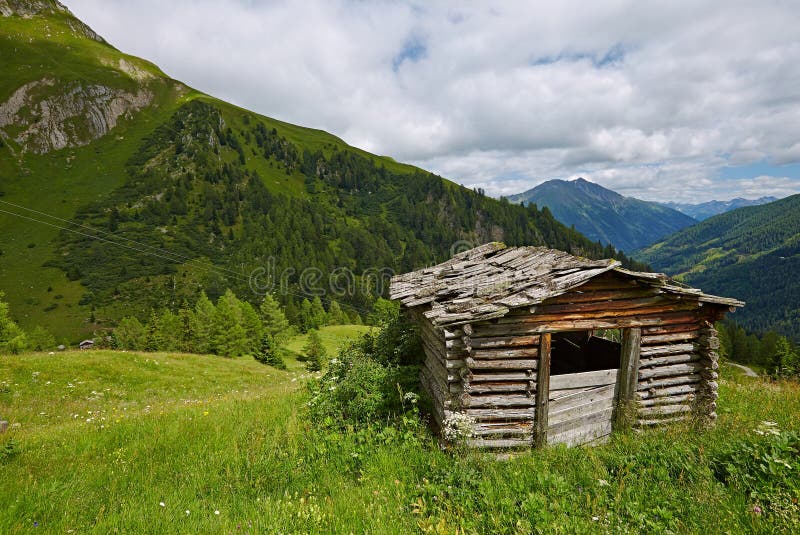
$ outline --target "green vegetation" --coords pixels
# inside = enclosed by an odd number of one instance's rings
[[[686,282],[711,293],[739,298],[746,301],[746,306],[737,312],[733,318],[737,323],[749,331],[762,334],[771,329],[800,343],[800,281],[797,276],[800,271],[800,195],[795,195],[769,204],[742,208],[713,217],[677,233],[659,243],[635,253],[636,258],[651,264],[656,270],[679,276]]]
[[[797,442],[800,389],[797,384],[735,377],[723,366],[717,426],[709,431],[680,426],[614,437],[609,444],[591,448],[550,448],[502,461],[474,452],[444,452],[416,421],[410,398],[403,409],[399,391],[391,401],[400,415],[391,426],[373,423],[339,427],[309,422],[300,364],[290,359],[288,373],[249,360],[159,353],[87,351],[55,355],[28,354],[0,359],[0,416],[20,425],[1,437],[0,532],[12,534],[39,530],[46,533],[85,532],[356,532],[391,533],[759,532],[796,532],[800,527],[796,501],[800,494],[800,465]]]
[[[789,339],[770,330],[760,337],[752,333],[748,334],[743,328],[730,321],[726,321],[717,325],[719,333],[721,355],[734,361],[750,365],[754,365],[774,378],[791,378],[800,379],[800,352]]]
[[[572,226],[590,239],[599,241],[605,245],[612,244],[624,251],[633,251],[695,223],[693,218],[663,205],[624,196],[583,179],[573,181],[553,180],[545,182],[526,192],[510,196],[508,200],[548,208],[556,219],[568,226]]]
[[[286,278],[287,291],[278,294],[289,321],[304,330],[320,327],[319,308],[302,310],[317,292],[304,293],[299,265],[328,275],[338,268],[356,273],[337,304],[325,299],[323,306],[351,322],[361,321],[383,289],[370,277],[361,276],[367,270],[404,271],[447,258],[456,242],[476,244],[500,238],[510,244],[541,244],[592,257],[616,255],[614,248],[602,247],[556,221],[548,212],[491,199],[419,169],[350,147],[332,135],[259,116],[196,92],[168,78],[150,63],[123,54],[95,38],[71,15],[59,11],[26,18],[7,16],[0,31],[0,56],[8,73],[0,87],[0,102],[24,84],[53,78],[33,95],[36,102],[60,97],[65,87],[99,86],[129,93],[145,90],[153,95],[150,104],[121,118],[113,131],[92,141],[87,117],[75,117],[78,141],[62,149],[41,153],[16,138],[20,125],[1,128],[0,173],[4,178],[2,202],[0,222],[5,231],[0,238],[0,280],[15,282],[4,289],[22,327],[43,325],[61,340],[68,337],[73,341],[113,326],[126,315],[147,323],[152,310],[175,309],[184,301],[194,303],[203,290],[215,302],[229,288],[256,307],[258,299],[249,286],[249,274],[275,260],[269,275]],[[103,106],[87,97],[87,105]],[[627,265],[638,266],[619,254]]]

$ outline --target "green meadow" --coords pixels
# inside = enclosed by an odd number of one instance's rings
[[[214,356],[96,350],[0,357],[0,417],[11,422],[11,429],[0,437],[0,533],[688,533],[798,532],[800,520],[797,502],[800,480],[781,464],[764,485],[748,485],[746,475],[762,476],[760,469],[747,463],[791,462],[797,450],[775,448],[756,429],[779,429],[784,437],[800,429],[800,387],[795,383],[777,383],[743,377],[738,370],[723,366],[717,425],[708,431],[685,426],[615,436],[607,445],[579,448],[555,447],[505,458],[457,450],[443,451],[425,427],[409,417],[393,425],[338,429],[325,428],[307,418],[305,382],[311,377],[302,364],[290,356],[287,371],[279,371],[247,358],[228,359]],[[364,330],[360,327],[329,327],[321,332],[328,348]],[[741,457],[742,448],[755,448],[752,456]],[[303,347],[302,337],[288,345]]]

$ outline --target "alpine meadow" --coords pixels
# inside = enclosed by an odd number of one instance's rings
[[[796,78],[794,21],[780,6],[754,6],[745,16],[719,6],[697,7],[690,20],[672,9],[600,2],[592,8],[498,3],[495,7],[399,2],[325,2],[0,0],[0,533],[349,533],[512,534],[551,533],[800,533],[800,287],[797,282],[800,182],[797,151],[769,125],[780,117],[790,134],[800,101],[782,92]],[[731,92],[698,100],[685,88],[701,83]],[[682,50],[706,34],[709,48],[689,61]],[[728,61],[734,27],[742,59]],[[765,37],[746,21],[776,27]],[[743,72],[749,81],[743,94],[734,86]]]

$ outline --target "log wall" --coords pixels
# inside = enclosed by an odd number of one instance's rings
[[[533,430],[535,426],[537,373],[542,333],[636,327],[641,328],[641,347],[633,395],[635,414],[631,420],[635,426],[650,426],[695,416],[716,417],[718,339],[711,325],[721,314],[718,306],[703,306],[691,297],[677,297],[616,274],[604,274],[578,288],[533,307],[518,308],[501,318],[445,329],[433,327],[420,311],[413,312],[419,326],[426,357],[422,372],[423,384],[437,407],[433,417],[439,426],[451,411],[463,412],[475,419],[474,446],[491,448],[530,447],[534,442]]]

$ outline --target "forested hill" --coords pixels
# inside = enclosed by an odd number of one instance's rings
[[[680,276],[690,283],[713,293],[732,296],[745,300],[748,304],[731,318],[751,330],[760,331],[772,329],[800,341],[800,222],[800,194],[764,205],[742,208],[713,217],[677,233],[662,241],[634,254],[638,259],[651,263],[654,269]]]
[[[533,203],[540,207],[548,207],[556,218],[566,225],[573,226],[592,240],[598,240],[605,244],[611,243],[625,251],[630,251],[650,244],[676,231],[696,223],[694,219],[682,213],[659,204],[624,196],[584,179],[580,178],[572,181],[552,180],[543,183],[525,192],[509,197],[510,202]]]
[[[24,326],[45,325],[60,335],[97,330],[130,313],[144,317],[152,309],[194,302],[202,289],[214,298],[230,286],[242,297],[256,300],[246,278],[253,269],[268,267],[289,286],[282,298],[290,317],[302,296],[301,271],[311,267],[326,275],[341,267],[359,274],[368,269],[408,270],[446,259],[453,247],[499,240],[512,244],[542,244],[594,258],[617,255],[612,247],[604,247],[557,222],[548,211],[495,200],[424,171],[350,147],[335,136],[270,119],[213,99],[165,76],[156,66],[113,49],[55,1],[15,2],[0,18],[0,53],[5,65],[0,87],[0,227],[0,284]],[[380,288],[359,284],[365,291],[346,292],[339,298],[354,311],[368,309]],[[327,278],[311,286],[326,286]]]

